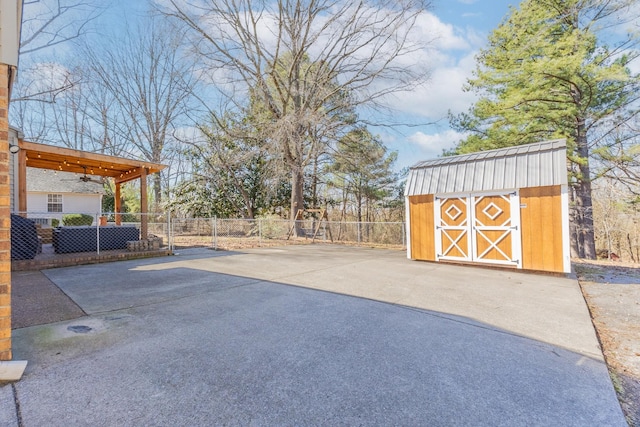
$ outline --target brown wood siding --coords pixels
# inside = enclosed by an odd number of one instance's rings
[[[544,187],[524,188],[520,190],[520,201],[522,252],[522,265],[524,269],[559,272],[563,271],[562,213],[561,192],[561,186],[548,186]]]
[[[433,195],[409,196],[411,258],[419,260],[435,261],[435,248],[434,201]]]

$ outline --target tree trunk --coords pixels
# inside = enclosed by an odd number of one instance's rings
[[[627,240],[629,248],[629,251],[632,262],[636,263],[636,259],[634,256],[633,246],[632,245],[630,235],[631,234],[627,233]]]
[[[576,188],[576,209],[578,236],[578,243],[580,250],[580,257],[587,259],[595,259],[595,237],[592,213],[591,198],[591,185],[590,181],[581,181]]]
[[[578,244],[578,232],[576,224],[577,224],[577,218],[575,206],[575,189],[572,185],[570,188],[570,221],[569,225],[570,231],[570,254],[571,258],[581,258],[580,252],[580,248]]]
[[[596,259],[595,242],[595,236],[593,220],[592,198],[592,194],[589,160],[589,151],[584,123],[584,119],[578,119],[576,144],[577,146],[577,153],[582,161],[578,164],[579,172],[578,181],[575,186],[575,206],[577,219],[576,226],[579,233],[578,238],[578,246],[580,249],[580,257],[587,259]]]
[[[162,196],[162,188],[161,177],[160,173],[156,173],[153,177],[153,183],[154,203],[154,207],[153,212],[160,212],[161,208]]]
[[[604,226],[605,230],[605,235],[607,242],[607,257],[610,262],[612,257],[612,255],[611,257],[612,251],[612,247],[611,236],[608,228],[606,225],[606,221]]]
[[[311,201],[312,205],[311,208],[315,209],[319,207],[317,192],[318,182],[318,157],[316,156],[313,163],[313,171],[311,179],[312,179],[311,192]]]
[[[293,165],[291,173],[291,220],[295,221],[298,211],[304,209],[304,176],[302,167]],[[302,223],[297,221],[295,223],[295,234],[297,238],[302,235]]]

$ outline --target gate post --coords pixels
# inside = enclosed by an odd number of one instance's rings
[[[215,216],[212,218],[213,224],[213,230],[214,246],[214,250],[216,250],[218,249],[217,240],[217,216]]]

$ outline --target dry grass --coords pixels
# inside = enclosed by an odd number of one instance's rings
[[[624,411],[631,426],[640,426],[640,270],[635,264],[606,261],[585,261],[581,260],[573,263],[584,296],[589,308],[613,381]]]

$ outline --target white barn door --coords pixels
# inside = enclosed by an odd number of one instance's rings
[[[436,259],[467,261],[515,266],[521,268],[521,247],[520,234],[519,195],[517,191],[483,194],[448,195],[444,197],[436,197],[434,205],[436,224]]]
[[[435,212],[436,248],[436,260],[445,259],[461,261],[472,261],[471,240],[471,235],[470,231],[472,222],[470,216],[469,195],[465,195],[458,196],[436,197],[434,205]]]

